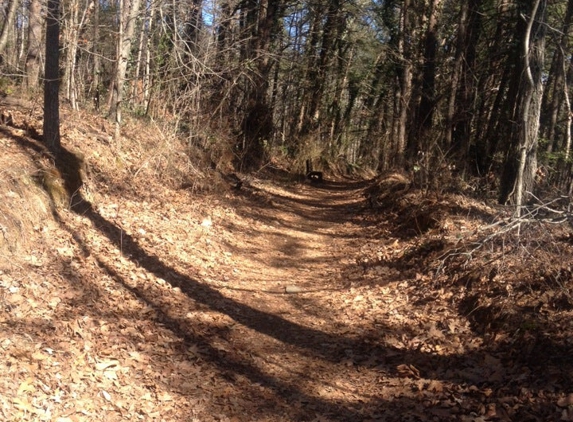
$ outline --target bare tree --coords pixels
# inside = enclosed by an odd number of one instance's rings
[[[411,131],[408,141],[409,157],[414,157],[419,151],[428,152],[429,146],[426,137],[433,124],[433,118],[436,106],[436,59],[438,43],[438,20],[441,10],[441,0],[431,0],[429,4],[426,20],[426,29],[423,38],[423,44],[424,42],[421,75],[421,82],[419,92],[420,99],[415,113],[414,130]]]
[[[473,115],[472,110],[477,95],[476,90],[475,71],[477,42],[480,37],[482,12],[481,7],[483,0],[470,0],[461,4],[460,22],[458,28],[456,52],[447,112],[447,122],[449,127],[446,133],[447,143],[451,145],[456,156],[464,162],[468,157],[471,138],[472,122]]]
[[[19,3],[19,0],[11,0],[9,3],[8,12],[0,33],[0,55],[4,52],[8,40],[9,30],[13,23]]]
[[[559,34],[558,47],[554,51],[551,63],[551,68],[547,76],[546,91],[542,108],[547,123],[543,129],[543,137],[554,142],[547,142],[546,151],[552,153],[558,146],[557,139],[558,125],[564,93],[563,86],[564,80],[567,76],[567,63],[569,59],[567,52],[569,49],[570,39],[573,32],[573,1],[569,0],[563,21],[563,25]]]
[[[520,217],[526,191],[532,192],[535,182],[535,174],[537,170],[537,151],[541,106],[543,95],[542,71],[544,66],[545,42],[545,24],[546,0],[531,0],[528,21],[522,38],[521,51],[521,89],[517,111],[518,115],[518,122],[517,135],[513,141],[517,153],[518,161],[516,171],[506,171],[502,182],[504,186],[513,186],[512,192],[507,192],[505,197],[499,197],[502,202],[512,201],[516,206],[516,215]],[[510,168],[515,166],[515,159],[511,154],[507,157],[505,165]]]
[[[26,58],[26,82],[29,89],[33,90],[38,87],[40,71],[41,61],[42,31],[42,19],[41,12],[42,7],[41,0],[31,0],[29,6],[28,46]]]
[[[115,126],[115,139],[119,141],[121,120],[121,110],[127,71],[127,67],[134,38],[135,26],[139,11],[141,0],[120,0],[119,23],[119,31],[117,51],[118,51],[116,66],[116,70],[113,87],[110,115],[114,116]]]
[[[93,97],[94,106],[96,110],[99,110],[101,91],[100,93],[101,85],[101,54],[99,50],[100,26],[100,2],[95,2],[94,5],[93,31],[92,36],[91,57],[93,61],[93,65],[91,69],[91,81],[90,92]]]
[[[393,161],[399,166],[403,165],[408,131],[407,129],[408,117],[410,113],[410,102],[412,94],[412,84],[413,70],[411,44],[409,40],[412,35],[412,21],[410,16],[411,12],[411,0],[403,0],[400,21],[400,33],[398,43],[398,51],[400,63],[398,68],[400,89],[397,90],[396,99],[398,114],[396,122],[397,128],[397,137],[395,147],[393,153]]]
[[[95,6],[95,1],[88,0],[82,13],[81,20],[79,17],[79,8],[80,10],[79,0],[73,0],[70,15],[68,21],[68,26],[64,37],[67,47],[67,53],[65,61],[65,70],[63,79],[64,83],[64,92],[66,97],[70,102],[73,109],[77,110],[78,106],[77,102],[78,98],[78,88],[76,82],[77,65],[79,44],[80,37],[84,31],[88,20]]]
[[[241,135],[237,146],[242,155],[242,164],[248,169],[253,169],[261,163],[265,156],[264,144],[271,139],[273,130],[272,112],[268,99],[268,93],[270,74],[273,63],[271,56],[272,41],[277,31],[277,26],[281,5],[277,2],[269,0],[249,0],[244,3],[244,8],[241,12],[244,28],[244,46],[241,53],[243,60],[253,63],[249,78],[253,81],[249,85],[246,94],[246,105],[244,115],[241,124]]]
[[[48,0],[48,9],[46,19],[46,33],[45,52],[46,56],[45,65],[44,102],[43,139],[51,152],[57,157],[60,149],[60,130],[59,107],[59,34],[60,30],[59,15],[59,0]]]

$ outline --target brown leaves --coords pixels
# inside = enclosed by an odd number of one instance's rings
[[[564,396],[562,396],[558,399],[557,404],[560,407],[564,407],[562,408],[569,407],[573,407],[573,393],[571,393]]]
[[[487,216],[491,210],[464,197],[425,198],[398,179],[399,188],[387,214],[375,216],[358,213],[359,192],[341,183],[337,190],[282,187],[269,181],[253,180],[244,195],[201,197],[182,190],[170,190],[164,180],[156,179],[133,151],[149,156],[128,143],[119,155],[88,139],[77,137],[89,148],[100,173],[92,184],[95,208],[92,216],[63,211],[58,222],[35,221],[24,260],[0,274],[0,418],[8,420],[102,421],[139,420],[261,421],[322,420],[458,420],[462,421],[571,420],[572,397],[569,362],[570,317],[566,301],[546,290],[551,280],[544,278],[529,291],[512,284],[506,275],[479,266],[489,261],[476,259],[471,278],[443,270],[436,278],[434,261],[446,247],[475,239],[479,221],[476,210]],[[465,309],[459,304],[474,287],[478,299]],[[570,279],[568,272],[552,283],[566,293]],[[484,312],[485,305],[496,304],[495,312]],[[110,164],[117,161],[126,164],[122,171]],[[372,194],[382,198],[381,183]],[[515,275],[525,272],[512,262]]]
[[[400,364],[396,369],[399,375],[400,376],[404,378],[412,378],[419,379],[420,377],[420,372],[415,366],[406,364]]]

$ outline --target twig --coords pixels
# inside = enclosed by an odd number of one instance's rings
[[[442,272],[447,260],[457,257],[463,256],[467,257],[466,263],[470,261],[475,253],[497,237],[501,236],[515,230],[519,230],[523,224],[541,223],[552,224],[562,224],[573,219],[573,215],[570,211],[555,209],[554,204],[564,199],[569,199],[563,196],[550,200],[544,203],[538,198],[530,192],[526,192],[541,203],[529,209],[519,217],[512,217],[508,219],[504,219],[478,229],[479,232],[486,232],[497,229],[480,240],[448,251],[440,256],[438,259],[440,263],[434,275],[435,278]],[[504,256],[508,252],[504,251],[498,256],[486,262],[482,265],[488,265]],[[546,216],[540,217],[541,212],[546,212],[554,214],[556,216],[547,218]]]

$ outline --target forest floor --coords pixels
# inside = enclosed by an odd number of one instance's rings
[[[506,421],[573,421],[572,288],[573,234],[567,225],[522,224],[519,235],[509,211],[458,194],[434,194],[415,188],[405,176],[391,173],[369,183],[326,176],[324,183],[310,184],[290,179],[277,169],[247,179],[240,190],[221,187],[216,192],[198,193],[185,184],[167,178],[170,157],[180,157],[137,126],[126,129],[126,141],[119,149],[109,142],[107,122],[74,117],[71,112],[62,119],[65,150],[81,150],[88,167],[72,207],[58,206],[58,181],[48,177],[55,171],[24,113],[8,126],[0,126],[0,354],[0,419],[8,421]]]

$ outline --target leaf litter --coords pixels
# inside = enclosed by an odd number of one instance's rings
[[[531,225],[517,238],[511,233],[495,236],[483,228],[506,217],[508,212],[461,195],[445,194],[435,197],[411,187],[403,175],[386,175],[373,184],[332,179],[319,186],[275,181],[268,174],[252,177],[242,190],[202,193],[180,188],[178,177],[150,172],[153,149],[143,141],[124,143],[119,157],[125,164],[118,169],[116,152],[71,125],[65,129],[67,147],[82,148],[92,171],[81,192],[92,207],[81,213],[65,208],[52,209],[57,218],[48,217],[49,200],[36,185],[24,183],[42,158],[21,141],[21,133],[2,135],[3,160],[10,163],[9,179],[4,172],[0,193],[14,205],[31,207],[18,220],[13,208],[3,205],[5,231],[0,260],[0,351],[0,415],[4,420],[65,421],[181,420],[202,421],[450,421],[573,420],[571,341],[571,228]]]

